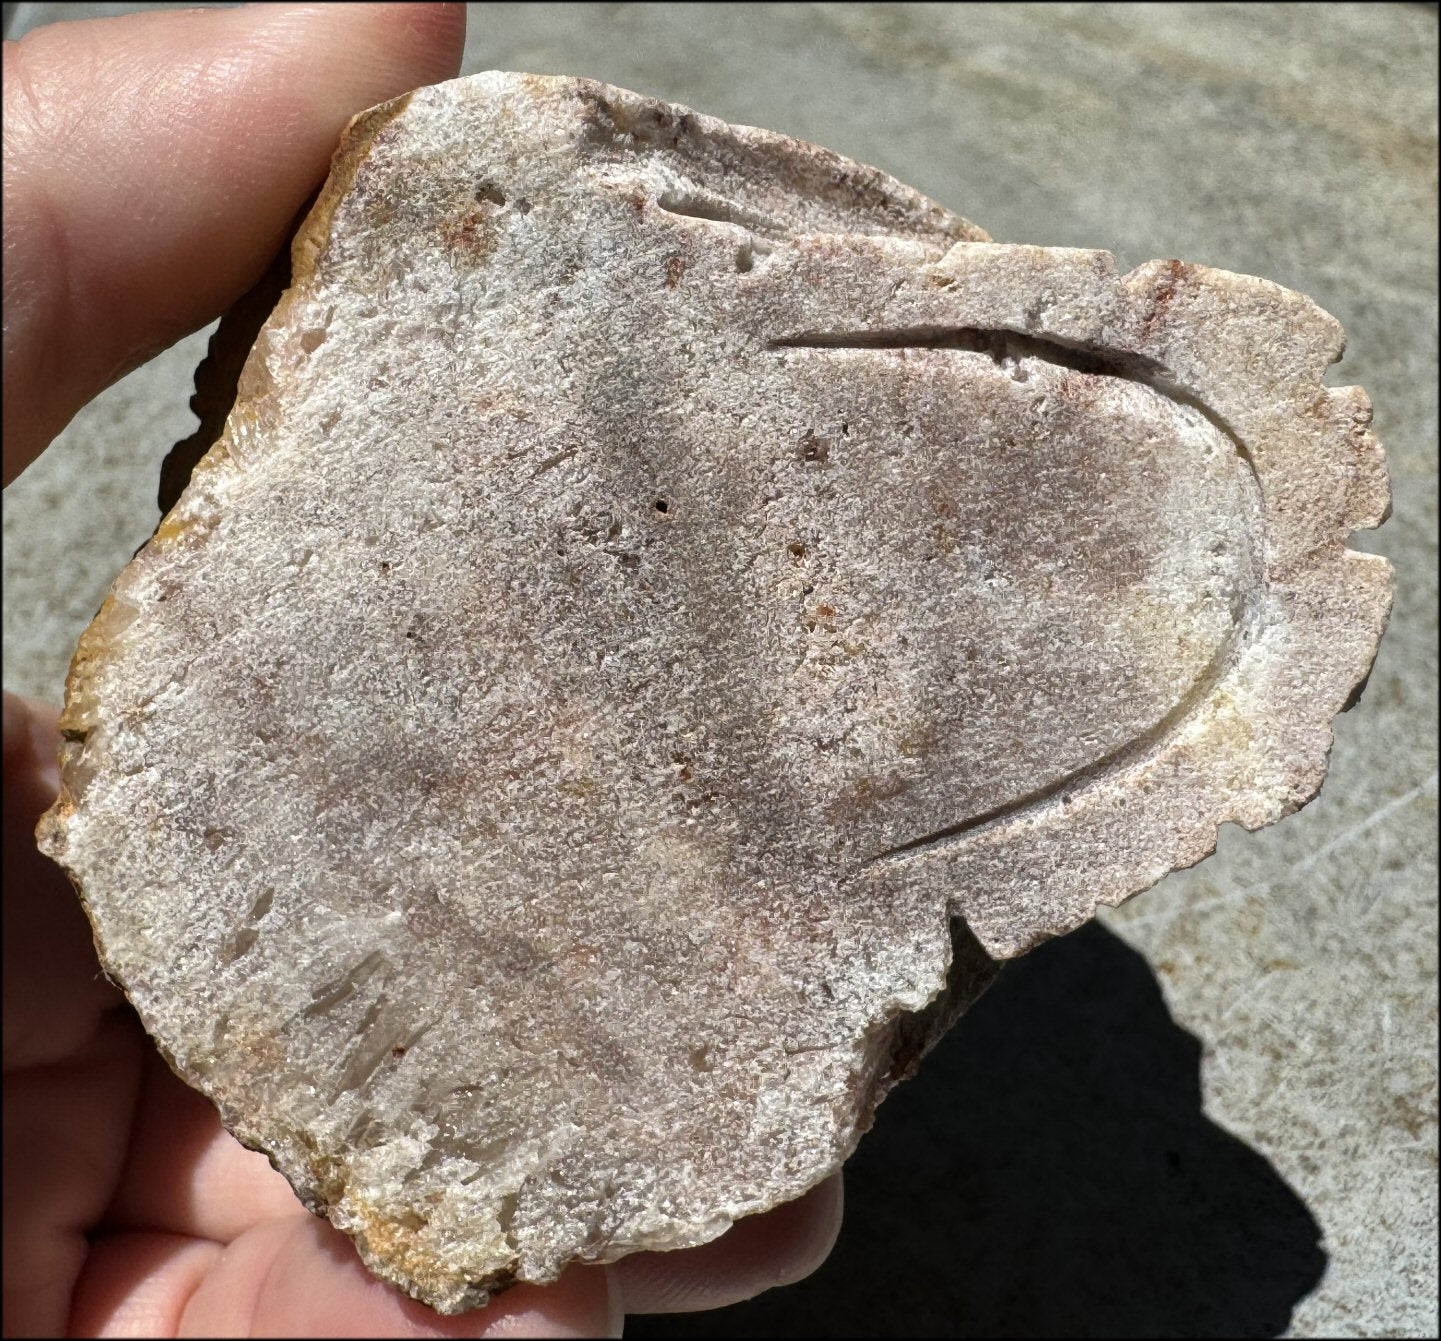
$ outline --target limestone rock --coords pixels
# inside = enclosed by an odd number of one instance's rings
[[[552,1280],[567,1263],[697,1244],[819,1182],[850,1154],[883,1094],[1007,959],[1208,854],[1222,821],[1259,827],[1299,807],[1320,787],[1335,715],[1367,673],[1389,608],[1389,566],[1345,544],[1384,516],[1389,491],[1362,391],[1321,385],[1343,342],[1337,323],[1305,298],[1262,280],[1165,260],[1119,275],[1108,253],[1005,245],[879,173],[816,148],[580,80],[490,73],[423,90],[357,118],[293,250],[295,278],[250,353],[224,433],[81,641],[68,688],[63,791],[41,838],[82,890],[104,961],[177,1071],[213,1099],[240,1140],[268,1152],[308,1204],[352,1235],[373,1271],[446,1313],[474,1306],[512,1280]]]

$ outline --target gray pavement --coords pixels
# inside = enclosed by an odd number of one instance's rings
[[[1224,829],[1216,856],[1016,966],[886,1107],[848,1172],[848,1222],[832,1262],[811,1281],[717,1314],[631,1322],[632,1335],[1435,1336],[1437,1329],[1436,1053],[1437,17],[1434,5],[1270,5],[555,5],[473,6],[465,66],[590,75],[738,121],[783,130],[885,168],[1008,241],[1110,248],[1125,266],[1168,256],[1268,277],[1312,296],[1346,325],[1350,350],[1329,380],[1368,388],[1397,491],[1394,519],[1356,543],[1396,562],[1400,589],[1390,631],[1361,707],[1338,722],[1329,783],[1306,811],[1259,835]],[[185,405],[205,334],[188,339],[102,395],[4,496],[4,679],[8,688],[58,698],[70,649],[113,577],[153,528],[158,462],[194,422]],[[55,18],[171,5],[6,5],[10,36]]]

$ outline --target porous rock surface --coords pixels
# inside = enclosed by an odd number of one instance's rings
[[[473,1307],[513,1280],[550,1281],[569,1263],[697,1244],[819,1182],[850,1154],[884,1093],[1009,958],[1211,852],[1221,821],[1257,827],[1298,808],[1320,787],[1334,716],[1366,676],[1389,608],[1390,568],[1345,542],[1384,517],[1389,491],[1364,392],[1321,385],[1343,344],[1338,324],[1305,298],[1265,281],[1167,260],[1119,275],[1108,253],[1005,245],[883,175],[814,147],[582,80],[489,73],[425,89],[356,118],[293,249],[294,280],[251,351],[225,431],[80,643],[68,687],[62,793],[40,836],[82,891],[104,961],[177,1071],[212,1098],[239,1139],[268,1153],[307,1203],[350,1233],[373,1271],[446,1313]]]

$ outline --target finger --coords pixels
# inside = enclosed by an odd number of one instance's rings
[[[217,1243],[175,1235],[144,1233],[127,1233],[99,1238],[92,1246],[76,1288],[67,1335],[82,1337],[175,1337],[186,1307],[208,1272],[213,1269],[223,1249]]]
[[[800,1198],[764,1214],[740,1220],[720,1238],[696,1248],[668,1253],[638,1253],[612,1266],[625,1313],[685,1312],[722,1307],[748,1299],[770,1288],[791,1283],[812,1273],[827,1257],[839,1231],[843,1206],[842,1175],[837,1173]]]
[[[42,812],[56,799],[60,735],[55,709],[6,693],[3,698],[3,841],[3,934],[5,950],[3,1046],[4,1070],[44,1065],[69,1057],[94,1034],[105,1011],[122,1004],[122,998],[100,973],[89,923],[67,878],[37,849],[33,830]]]
[[[187,1285],[183,1301],[164,1282],[189,1282],[181,1263],[169,1260],[179,1246],[217,1240],[233,1242],[236,1251],[206,1267],[222,1274],[187,1316],[188,1334],[227,1334],[241,1318],[233,1291],[247,1290],[277,1318],[275,1334],[328,1335],[604,1335],[612,1317],[604,1280],[596,1282],[592,1271],[564,1281],[559,1291],[522,1288],[505,1293],[491,1310],[448,1322],[368,1277],[346,1240],[305,1212],[285,1181],[261,1155],[246,1150],[222,1129],[214,1107],[184,1084],[155,1056],[138,1111],[130,1164],[105,1222],[108,1257],[84,1285],[89,1317],[109,1318],[112,1329],[141,1318],[137,1331],[108,1333],[144,1335],[145,1318],[179,1317],[195,1288]],[[327,1305],[314,1313],[324,1327],[353,1329],[308,1332],[290,1321],[293,1296],[328,1288],[340,1302],[334,1314]],[[278,1240],[300,1254],[299,1267],[278,1263],[261,1279],[265,1255]],[[298,1270],[310,1284],[302,1291],[291,1278]],[[145,1297],[128,1303],[126,1292],[133,1288]]]
[[[86,1235],[112,1196],[122,1165],[139,1077],[140,1031],[132,1016],[113,1011],[86,1046],[61,1063],[6,1074],[4,1090],[4,1335],[9,1336],[63,1336],[72,1292],[86,1255]]]
[[[111,1232],[142,1230],[229,1243],[253,1227],[271,1219],[308,1214],[286,1181],[264,1155],[245,1148],[222,1127],[217,1111],[209,1101],[178,1079],[159,1055],[150,1052],[127,1161],[116,1195],[105,1215],[104,1228]]]
[[[502,1294],[486,1308],[454,1317],[441,1316],[367,1274],[349,1240],[326,1223],[307,1215],[257,1226],[226,1247],[185,1308],[179,1334],[191,1336],[466,1337],[509,1336],[554,1337],[619,1335],[618,1314],[613,1312],[604,1269],[574,1268],[552,1287],[518,1286]]]
[[[464,5],[400,4],[252,5],[237,9],[140,13],[119,18],[49,25],[4,48],[4,479],[7,484],[87,401],[116,377],[221,312],[260,277],[297,209],[323,177],[341,130],[351,115],[421,85],[450,78],[458,69],[464,34]]]

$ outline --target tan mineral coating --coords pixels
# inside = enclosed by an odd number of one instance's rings
[[[445,1313],[473,1307],[513,1280],[550,1281],[569,1263],[693,1245],[820,1182],[850,1154],[882,1096],[1007,959],[1210,853],[1220,822],[1266,825],[1306,803],[1322,783],[1334,716],[1368,672],[1390,606],[1390,565],[1345,543],[1385,517],[1389,491],[1364,392],[1321,385],[1343,345],[1339,325],[1307,299],[1263,280],[1162,260],[1118,276],[1108,253],[1005,245],[883,175],[815,147],[582,80],[489,73],[425,89],[355,119],[293,253],[296,278],[251,353],[225,433],[82,639],[68,684],[62,794],[40,837],[82,891],[104,961],[177,1071],[213,1099],[240,1140],[268,1152],[306,1202],[353,1236],[371,1270]]]

